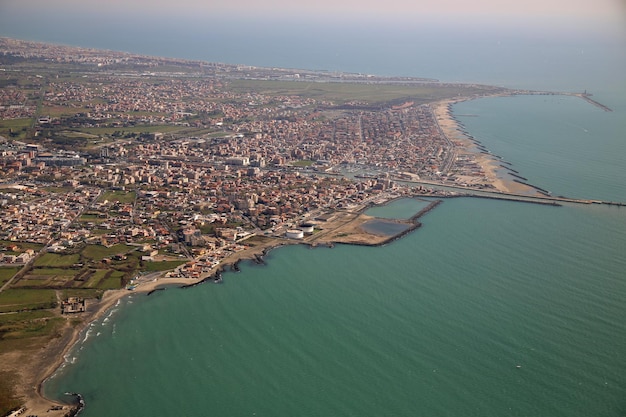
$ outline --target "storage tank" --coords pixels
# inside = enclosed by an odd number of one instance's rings
[[[301,230],[305,233],[309,234],[313,233],[314,229],[314,225],[310,223],[304,223],[300,225],[299,228]]]
[[[286,231],[286,236],[287,238],[296,239],[301,239],[304,237],[304,233],[302,230],[298,229],[291,229]]]

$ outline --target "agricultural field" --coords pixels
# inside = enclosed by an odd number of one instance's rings
[[[6,283],[8,281],[18,272],[20,268],[18,267],[0,267],[0,287]]]
[[[55,290],[47,289],[15,289],[11,288],[0,293],[0,312],[7,312],[29,310],[50,309],[56,306],[57,300]]]
[[[79,262],[80,258],[80,254],[64,255],[57,254],[51,253],[45,253],[36,260],[33,267],[70,267],[75,264]]]

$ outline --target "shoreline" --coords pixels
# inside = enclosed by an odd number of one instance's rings
[[[21,387],[29,387],[22,394],[25,398],[22,408],[28,411],[29,415],[44,415],[53,417],[74,416],[79,404],[68,404],[46,397],[43,391],[43,386],[66,362],[66,357],[79,342],[80,336],[91,324],[101,318],[114,307],[122,298],[135,294],[150,295],[152,292],[174,286],[180,288],[188,286],[198,285],[213,275],[237,264],[242,260],[253,260],[263,256],[270,250],[290,243],[286,243],[279,239],[245,251],[235,253],[224,259],[223,263],[213,268],[199,278],[166,278],[162,276],[152,280],[139,283],[134,290],[118,289],[105,291],[101,299],[96,302],[88,303],[87,312],[80,317],[81,323],[73,328],[69,325],[69,320],[78,316],[66,316],[66,322],[63,327],[61,337],[52,340],[45,348],[47,354],[35,364],[40,366],[41,371],[25,369],[20,370],[19,375],[22,380]],[[302,243],[296,240],[293,244]]]
[[[525,194],[530,196],[537,195],[536,189],[532,186],[528,184],[517,182],[513,179],[505,178],[497,172],[501,169],[507,169],[501,164],[509,164],[500,157],[485,151],[481,143],[466,132],[463,125],[452,113],[452,106],[455,104],[476,99],[473,97],[458,97],[460,98],[443,100],[432,104],[431,107],[433,114],[442,132],[450,142],[454,144],[455,148],[460,155],[467,155],[473,158],[478,165],[483,169],[485,177],[494,188],[494,192],[513,194]],[[476,98],[484,98],[503,97],[517,95],[512,91],[511,93],[502,93]]]
[[[243,251],[234,253],[224,259],[220,264],[198,278],[166,278],[162,275],[150,281],[139,282],[133,292],[126,289],[109,290],[80,317],[81,323],[72,328],[69,322],[71,316],[67,317],[60,337],[53,340],[46,348],[46,354],[36,362],[35,369],[20,371],[21,389],[28,384],[28,389],[19,393],[26,398],[23,406],[33,415],[44,414],[51,417],[71,415],[76,412],[78,405],[69,405],[47,398],[43,392],[43,384],[65,364],[67,355],[79,341],[80,336],[90,324],[99,319],[116,305],[123,297],[137,293],[148,295],[155,291],[172,286],[189,286],[198,285],[217,273],[224,271],[229,267],[234,270],[241,260],[262,260],[264,255],[274,248],[292,244],[303,244],[312,246],[344,244],[379,246],[397,239],[419,228],[420,223],[416,222],[413,226],[399,235],[387,236],[383,238],[360,230],[358,221],[352,227],[353,240],[347,241],[338,238],[336,234],[345,226],[352,223],[364,214],[365,207],[357,213],[352,213],[353,218],[343,225],[328,228],[329,232],[324,227],[324,233],[316,238],[292,241],[279,238],[273,238],[267,242]],[[498,176],[497,169],[503,161],[490,154],[481,153],[476,144],[461,128],[462,124],[452,114],[451,106],[456,103],[476,99],[473,97],[462,97],[433,103],[431,109],[443,133],[454,146],[454,150],[465,155],[472,155],[483,169],[495,192],[505,193],[536,194],[535,190],[528,186]],[[500,93],[484,98],[508,95]],[[36,365],[40,365],[38,372]]]

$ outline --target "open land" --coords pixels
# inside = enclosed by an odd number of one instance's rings
[[[450,84],[428,79],[244,66],[160,58],[0,38],[0,347],[0,416],[22,408],[30,415],[68,415],[74,407],[49,401],[40,395],[41,382],[56,370],[86,324],[96,319],[130,291],[147,292],[169,285],[189,285],[216,278],[223,269],[244,259],[260,261],[268,249],[287,244],[333,245],[338,243],[376,245],[387,243],[398,236],[368,231],[366,225],[376,219],[364,214],[366,208],[398,198],[443,198],[481,192],[542,202],[561,201],[540,188],[524,183],[506,163],[464,132],[449,110],[453,102],[489,96],[554,93],[513,90],[477,84]],[[420,226],[416,218],[402,222],[408,232]]]

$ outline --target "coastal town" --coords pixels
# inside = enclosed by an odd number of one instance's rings
[[[0,38],[0,312],[10,319],[0,322],[0,336],[39,346],[52,338],[57,350],[62,352],[78,333],[66,317],[84,314],[86,320],[105,309],[106,291],[153,289],[159,285],[195,283],[210,277],[218,282],[220,270],[243,259],[259,259],[266,250],[284,244],[384,243],[394,236],[378,236],[360,229],[365,208],[401,197],[437,198],[457,195],[464,189],[507,192],[524,184],[504,185],[495,172],[507,168],[460,132],[448,109],[451,102],[486,96],[520,93],[490,86],[439,83],[435,80],[264,68],[158,58]],[[8,411],[19,409],[27,398],[29,414],[48,406],[46,415],[67,415],[69,407],[53,406],[38,396],[38,384],[53,365],[42,366],[44,359],[37,359],[25,370],[3,365],[0,373],[13,381],[0,395],[9,399],[3,406]],[[3,349],[0,354],[23,359],[24,352]],[[29,332],[43,324],[47,329],[36,334],[40,339],[30,340]],[[522,192],[536,193],[536,189],[525,187]]]

